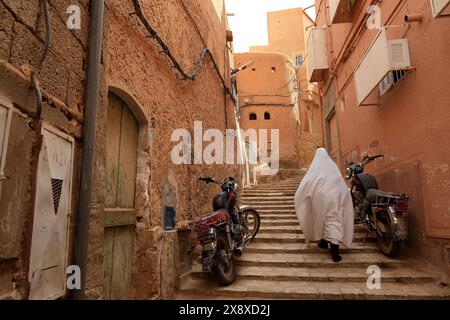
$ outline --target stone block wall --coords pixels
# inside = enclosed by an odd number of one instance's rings
[[[35,67],[44,49],[45,28],[42,8],[39,1],[19,0],[6,0],[0,2],[0,97],[13,105],[13,112],[5,171],[9,178],[0,183],[0,299],[26,299],[28,295],[28,265],[33,217],[34,181],[39,150],[36,113],[36,98],[31,82],[31,72]],[[81,147],[87,52],[87,27],[89,20],[87,0],[49,0],[49,11],[52,36],[51,47],[45,60],[38,72],[38,77],[44,98],[42,121],[76,138],[73,194],[72,199],[72,222],[70,228],[70,238],[73,239],[78,194],[80,153]],[[81,10],[82,26],[81,30],[68,30],[66,23],[68,18],[67,9],[71,5],[78,5]]]

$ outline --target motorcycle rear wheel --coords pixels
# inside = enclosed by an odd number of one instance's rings
[[[392,223],[391,219],[388,213],[382,210],[377,217],[378,221],[383,227],[384,231],[381,232],[382,236],[378,236],[378,244],[383,254],[391,258],[393,258],[397,256],[400,250],[401,246],[401,240],[395,240],[392,233],[393,232]]]
[[[227,236],[221,231],[217,236],[217,246],[216,255],[215,259],[216,263],[212,268],[213,271],[217,278],[220,285],[225,286],[232,284],[235,281],[236,277],[235,265],[231,249],[228,243]]]
[[[245,239],[247,242],[255,238],[255,237],[258,232],[260,227],[260,223],[261,219],[259,214],[256,210],[252,209],[248,209],[243,212],[241,216],[241,219],[247,234],[246,233]]]

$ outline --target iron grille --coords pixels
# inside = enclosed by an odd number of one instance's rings
[[[63,182],[63,180],[59,179],[53,179],[52,177],[51,181],[52,185],[52,192],[54,205],[55,215],[58,213],[59,205],[61,197],[62,188]]]

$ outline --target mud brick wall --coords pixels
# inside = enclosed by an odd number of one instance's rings
[[[170,141],[173,130],[180,128],[188,129],[193,136],[194,121],[203,121],[203,131],[213,127],[225,133],[226,128],[235,128],[231,98],[227,97],[226,111],[222,84],[210,57],[206,59],[195,81],[183,81],[155,41],[151,38],[135,15],[132,1],[111,0],[106,2],[107,7],[105,21],[103,66],[105,70],[102,88],[102,104],[99,111],[95,187],[96,198],[92,202],[93,211],[90,228],[87,294],[95,299],[103,296],[103,276],[102,272],[103,250],[103,220],[106,170],[105,150],[106,146],[107,98],[108,92],[115,92],[137,116],[140,126],[140,141],[138,149],[137,198],[137,222],[135,230],[132,285],[132,298],[147,299],[172,297],[179,283],[180,273],[180,261],[189,261],[188,257],[180,257],[179,247],[186,247],[185,240],[179,240],[178,233],[188,229],[189,222],[194,218],[211,210],[212,196],[221,190],[213,186],[207,187],[196,179],[201,175],[209,175],[222,179],[228,176],[239,178],[239,167],[234,165],[174,165],[171,160],[171,150],[177,144]],[[151,0],[140,3],[148,21],[167,45],[185,70],[189,73],[194,69],[204,45],[192,21],[178,0]],[[198,25],[200,31],[213,55],[219,69],[229,86],[229,58],[226,52],[226,16],[222,1],[185,1],[186,5]],[[176,208],[176,231],[164,232],[162,215],[166,205]],[[181,254],[191,254],[182,249]],[[227,111],[227,126],[224,118]]]
[[[0,5],[0,96],[13,104],[14,109],[5,171],[10,178],[2,182],[0,202],[0,299],[25,299],[28,294],[28,262],[31,238],[33,212],[32,205],[34,197],[33,186],[37,157],[37,133],[35,129],[36,99],[30,80],[31,71],[39,59],[44,49],[45,26],[40,1],[34,0],[1,0]],[[50,49],[44,63],[37,74],[44,96],[43,121],[75,137],[76,142],[72,212],[76,214],[76,209],[82,130],[86,71],[88,15],[88,0],[49,0],[49,11],[53,37]],[[82,30],[69,30],[65,24],[69,16],[66,12],[69,5],[77,5],[81,8],[82,22]],[[75,216],[72,217],[71,233],[73,236]]]

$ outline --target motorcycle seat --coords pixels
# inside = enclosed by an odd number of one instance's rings
[[[372,203],[376,202],[380,202],[384,203],[385,202],[389,202],[389,200],[402,198],[401,197],[401,196],[395,193],[386,192],[375,189],[369,189],[366,194],[366,200]]]

